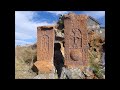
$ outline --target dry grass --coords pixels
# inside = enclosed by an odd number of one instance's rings
[[[102,69],[100,65],[101,65],[101,62],[102,58],[101,60],[102,56],[102,50],[103,52],[102,48],[103,50],[102,44],[105,43],[105,42],[100,35],[94,32],[90,34],[89,37],[89,42],[90,46],[89,51],[89,59],[91,68],[93,69],[94,73],[98,78],[103,79],[104,73],[103,74]]]
[[[15,79],[29,79],[34,77],[35,75],[36,77],[36,73],[35,73],[31,70],[33,63],[34,58],[35,60],[36,54],[36,49],[32,49],[31,47],[19,46],[18,45],[15,49]]]

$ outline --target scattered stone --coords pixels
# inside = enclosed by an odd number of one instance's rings
[[[62,70],[63,68],[62,73],[60,79],[84,79],[85,77],[82,71],[78,68],[72,68],[70,69],[63,67]]]
[[[34,77],[33,79],[56,79],[55,76],[55,74],[53,73],[46,74],[44,73],[45,74],[40,74]]]

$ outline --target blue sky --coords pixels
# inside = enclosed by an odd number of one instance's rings
[[[57,21],[59,17],[59,14],[66,14],[70,12],[73,12],[77,14],[85,14],[93,17],[97,20],[98,20],[101,25],[101,26],[105,26],[105,11],[15,11],[15,46],[18,45],[32,44],[36,42],[37,40],[37,28],[38,26],[47,25],[52,25],[56,24]]]

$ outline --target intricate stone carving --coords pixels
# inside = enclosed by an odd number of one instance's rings
[[[76,49],[77,50],[71,50],[70,54],[70,58],[75,61],[82,60],[82,52],[81,54],[80,50]]]
[[[82,38],[81,31],[78,29],[73,29],[70,34],[70,42],[69,40],[70,44],[70,48],[81,48],[82,46]]]
[[[37,32],[37,62],[35,62],[35,66],[37,67],[40,72],[44,73],[51,72],[52,69],[53,71],[53,62],[54,48],[54,33],[53,26],[43,26],[36,28],[38,29]],[[47,64],[45,67],[44,65],[47,63]]]
[[[49,50],[49,36],[48,35],[44,35],[42,36],[41,37],[41,50],[43,53],[42,52],[43,58],[42,56],[43,59],[41,60],[46,60],[44,59],[48,60]]]
[[[65,37],[65,65],[67,65],[69,67],[77,67],[81,65],[85,66],[87,62],[86,61],[88,60],[87,55],[87,45],[88,47],[87,43],[88,44],[87,40],[88,42],[87,33],[87,23],[86,25],[87,20],[87,16],[85,15],[77,15],[69,14],[64,16],[68,18],[65,18],[64,21],[65,31],[64,29]]]

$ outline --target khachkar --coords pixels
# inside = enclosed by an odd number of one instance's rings
[[[53,62],[54,50],[54,29],[53,31],[54,26],[40,26],[42,27],[37,27],[37,62],[34,63],[34,64],[38,69],[40,73],[49,73],[53,72],[54,68]]]
[[[87,66],[88,62],[88,41],[87,26],[87,20],[88,16],[84,15],[76,15],[72,13],[71,14],[65,15],[64,18],[64,24],[65,28],[64,32],[65,36],[65,64],[68,68],[72,68],[77,67],[78,69],[80,65],[81,68],[81,66],[85,67],[83,66]]]

